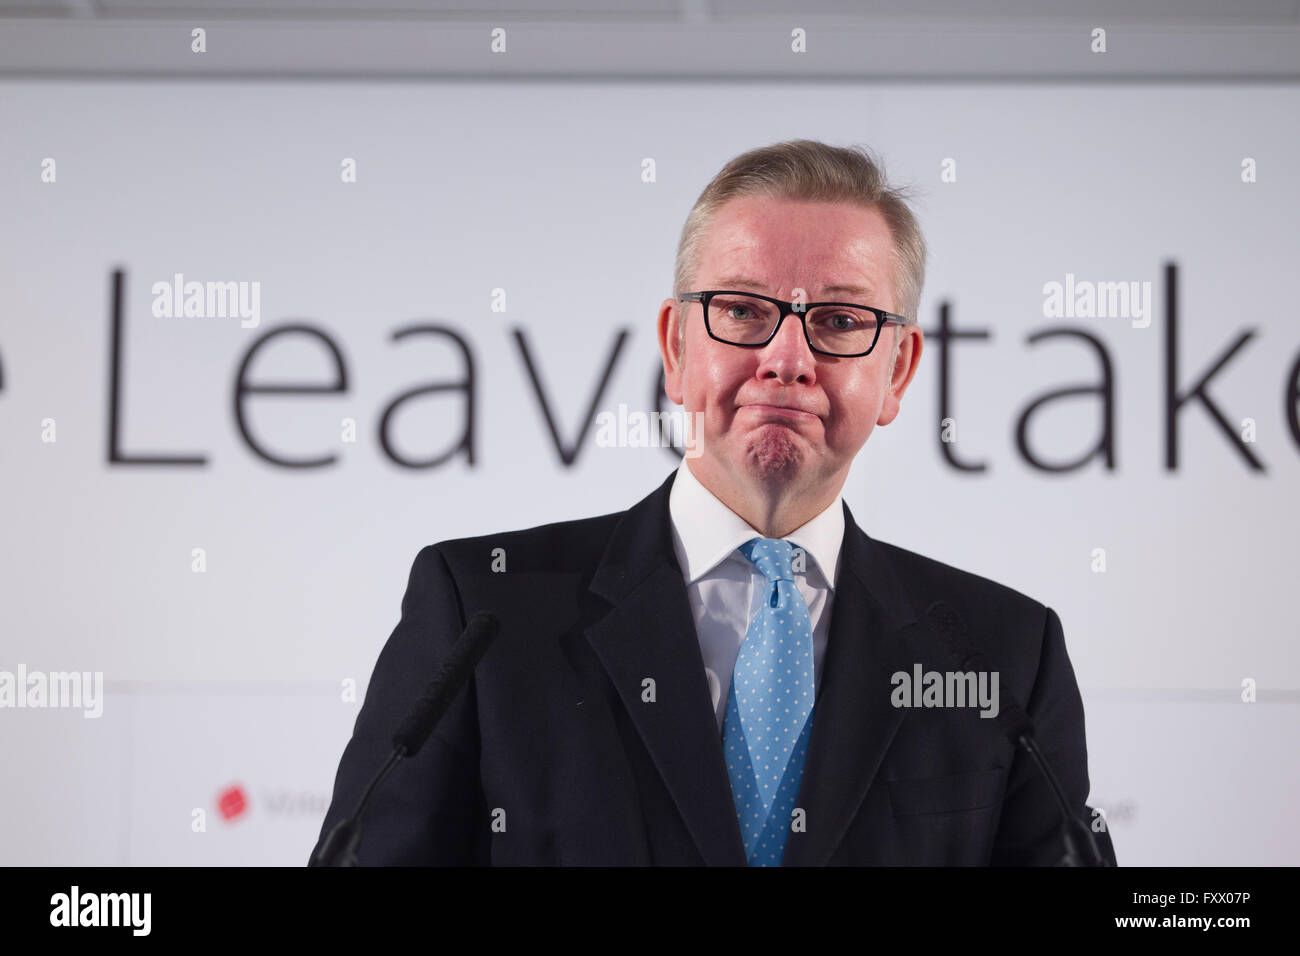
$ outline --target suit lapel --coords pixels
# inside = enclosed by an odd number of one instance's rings
[[[845,531],[839,576],[831,608],[830,630],[823,670],[823,685],[817,693],[809,747],[797,805],[806,812],[806,831],[790,833],[782,865],[822,866],[827,863],[842,840],[858,810],[907,711],[890,705],[891,675],[898,670],[910,671],[914,655],[904,637],[917,617],[882,547],[859,529],[845,503]]]
[[[614,531],[589,588],[614,607],[586,630],[586,637],[600,659],[657,768],[706,864],[744,866],[745,856],[696,631],[681,570],[673,553],[668,499],[675,471],[656,491],[626,512]],[[643,681],[648,677],[655,681],[655,702],[643,701]]]

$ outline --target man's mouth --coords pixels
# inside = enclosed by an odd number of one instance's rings
[[[754,410],[760,414],[786,418],[794,420],[806,420],[815,419],[819,417],[810,412],[783,406],[764,404],[748,404],[740,407]]]

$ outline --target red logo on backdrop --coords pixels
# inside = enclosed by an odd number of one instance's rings
[[[220,793],[217,803],[219,811],[225,820],[230,821],[242,815],[247,809],[248,803],[247,798],[240,784],[235,784]]]

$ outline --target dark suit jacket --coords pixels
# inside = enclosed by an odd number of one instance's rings
[[[499,616],[501,633],[420,753],[398,766],[368,807],[360,853],[361,864],[744,865],[745,860],[713,708],[683,577],[673,551],[668,501],[674,472],[657,490],[625,512],[426,546],[415,558],[398,623],[377,661],[351,740],[343,753],[322,835],[351,810],[391,749],[391,736],[470,616],[483,609]],[[952,669],[923,614],[930,602],[945,600],[961,615],[989,665],[1026,709],[1073,808],[1090,822],[1083,708],[1057,616],[1051,609],[1007,587],[868,537],[845,506],[845,534],[824,665],[800,795],[806,829],[789,835],[784,865],[1052,864],[1060,857],[1059,814],[1046,783],[996,725],[973,709],[904,709],[891,705],[892,673]],[[1114,860],[1109,837],[1101,833],[1102,851]]]

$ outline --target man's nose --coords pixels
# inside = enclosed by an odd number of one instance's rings
[[[786,384],[797,382],[810,384],[815,381],[816,358],[806,341],[799,313],[793,312],[786,316],[775,336],[760,352],[760,364],[757,371],[760,378],[776,378]]]

